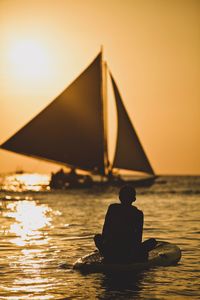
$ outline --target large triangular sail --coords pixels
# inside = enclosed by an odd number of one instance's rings
[[[96,58],[82,74],[52,102],[48,106],[26,125],[3,144],[1,148],[30,156],[64,164],[81,169],[101,174],[105,174],[105,164],[104,159],[105,153],[104,148],[104,133],[102,87],[102,54],[100,53]]]
[[[117,141],[115,155],[113,164],[113,168],[125,169],[130,170],[139,171],[147,173],[154,175],[154,172],[146,155],[128,115],[123,103],[118,89],[114,79],[111,73],[110,74],[113,88],[114,92],[117,109],[118,124],[117,135]]]

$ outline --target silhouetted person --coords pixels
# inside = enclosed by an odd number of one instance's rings
[[[107,178],[108,182],[112,184],[113,183],[117,183],[121,182],[122,183],[123,181],[119,174],[117,175],[113,173],[113,170],[111,165],[109,161],[108,162],[108,171]]]
[[[95,235],[94,240],[96,246],[104,257],[105,261],[110,262],[127,263],[137,261],[144,261],[148,259],[148,252],[155,247],[156,243],[156,239],[150,239],[142,243],[143,221],[143,212],[138,209],[134,206],[132,206],[132,202],[136,201],[136,191],[131,185],[127,185],[122,187],[119,193],[119,198],[121,203],[116,203],[110,205],[106,214],[105,220],[103,228],[102,235],[100,234]]]
[[[67,180],[71,186],[76,186],[78,184],[79,180],[79,179],[81,176],[77,174],[75,168],[71,168],[70,172],[67,174]]]

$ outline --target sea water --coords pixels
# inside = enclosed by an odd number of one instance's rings
[[[105,214],[109,204],[118,201],[118,188],[96,188],[85,190],[49,191],[44,179],[42,184],[38,185],[32,181],[28,175],[21,180],[19,175],[12,177],[1,178],[0,205],[0,299],[18,300],[27,299],[35,299],[39,300],[48,299],[181,299],[200,299],[199,285],[200,281],[199,263],[200,251],[199,223],[200,211],[200,177],[188,176],[170,176],[160,177],[157,182],[150,188],[141,188],[137,190],[137,197],[136,206],[143,210],[145,218],[143,239],[154,237],[161,240],[177,244],[182,250],[182,257],[180,262],[174,266],[153,268],[133,274],[82,274],[72,269],[72,264],[80,257],[90,252],[95,248],[92,238],[94,234],[101,232]],[[66,270],[59,267],[62,263],[66,263]],[[38,175],[30,175],[39,179]]]

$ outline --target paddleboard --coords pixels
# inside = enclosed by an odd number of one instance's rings
[[[177,264],[181,257],[181,251],[179,247],[174,244],[162,241],[158,241],[155,248],[149,252],[149,256],[148,261],[142,262],[137,262],[126,264],[121,264],[105,263],[103,258],[97,250],[83,257],[78,259],[73,265],[73,269],[86,272],[110,272],[133,271],[137,271],[144,270],[151,267],[160,266],[168,266],[172,265]]]

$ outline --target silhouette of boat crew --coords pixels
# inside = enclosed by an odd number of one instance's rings
[[[68,172],[64,172],[63,168],[61,168],[58,172],[54,173],[51,174],[51,178],[50,185],[51,188],[61,189],[70,188],[74,188],[89,187],[91,186],[93,182],[91,176],[87,175],[83,175],[77,174],[77,173],[75,168],[70,168],[72,169]]]

